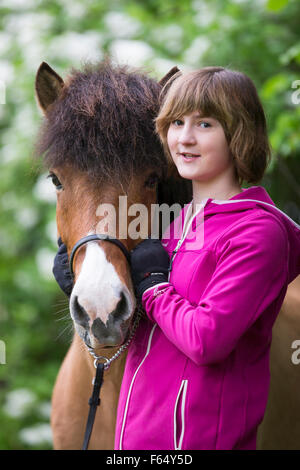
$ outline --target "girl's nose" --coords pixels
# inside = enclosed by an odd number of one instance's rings
[[[183,145],[192,145],[196,143],[196,140],[192,127],[188,125],[183,125],[185,126],[182,126],[178,139],[178,143],[182,144]]]

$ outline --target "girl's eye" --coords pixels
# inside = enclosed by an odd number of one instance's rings
[[[175,119],[177,120],[172,121],[172,124],[175,126],[179,126],[183,125],[183,121],[179,119]]]
[[[53,173],[50,173],[47,177],[52,179],[52,183],[53,183],[57,190],[59,190],[63,189],[63,187],[60,181],[57,176]]]
[[[207,122],[203,121],[199,123],[199,125],[200,127],[205,128],[211,127],[211,124]]]

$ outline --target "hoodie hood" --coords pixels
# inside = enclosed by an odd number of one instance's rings
[[[247,189],[242,189],[242,192],[227,200],[208,199],[206,202],[204,212],[204,217],[218,213],[231,212],[239,212],[256,207],[261,208],[277,217],[286,230],[289,246],[289,258],[288,262],[289,268],[289,283],[293,281],[300,273],[300,226],[286,214],[282,210],[278,209],[264,188],[259,186],[254,186]]]

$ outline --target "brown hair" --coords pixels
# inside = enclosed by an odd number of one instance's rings
[[[234,163],[237,178],[241,185],[244,180],[248,183],[256,183],[261,179],[270,160],[271,153],[267,133],[266,119],[263,108],[252,80],[243,73],[219,67],[206,67],[199,70],[185,73],[179,72],[168,81],[162,91],[162,105],[156,121],[156,128],[169,158],[171,158],[167,144],[167,135],[170,123],[179,117],[197,110],[204,117],[212,117],[218,120],[223,127]]]

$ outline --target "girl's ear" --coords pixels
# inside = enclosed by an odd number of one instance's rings
[[[163,89],[164,86],[167,82],[172,76],[180,71],[177,66],[174,66],[159,82],[159,83]]]
[[[59,96],[64,86],[64,82],[62,78],[46,63],[42,62],[37,72],[35,82],[35,88],[37,101],[39,106],[44,114],[46,114],[48,108]]]

